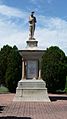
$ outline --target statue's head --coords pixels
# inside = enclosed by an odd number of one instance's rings
[[[33,14],[34,14],[34,11],[30,12]]]
[[[33,10],[31,13],[31,16],[33,16],[34,12]]]

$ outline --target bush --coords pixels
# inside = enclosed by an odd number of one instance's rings
[[[9,92],[8,88],[4,87],[5,86],[0,86],[0,93],[8,93]]]

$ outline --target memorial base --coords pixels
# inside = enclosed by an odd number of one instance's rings
[[[30,102],[34,101],[35,103],[35,101],[44,102],[50,102],[50,100],[48,96],[47,89],[44,81],[42,80],[37,80],[31,79],[33,80],[21,80],[18,82],[18,86],[16,90],[16,94],[13,101],[30,101]]]

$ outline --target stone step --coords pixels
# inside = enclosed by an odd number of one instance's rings
[[[41,79],[42,80],[21,80],[18,82],[18,86],[16,90],[16,94],[13,101],[38,101],[42,102],[40,101],[50,102],[48,95],[46,86],[45,82]]]
[[[23,80],[20,80],[18,83],[18,88],[21,89],[46,89],[46,85],[44,81],[42,80],[32,80],[34,79],[30,80],[25,80],[27,79]]]

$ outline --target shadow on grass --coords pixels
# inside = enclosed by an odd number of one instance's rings
[[[60,96],[62,95],[58,95],[56,96],[49,96],[50,100],[52,101],[63,100],[67,100],[67,96],[62,96],[64,95]]]
[[[4,117],[0,117],[0,119],[31,119],[33,118],[27,117],[21,117],[11,116],[8,116]]]

